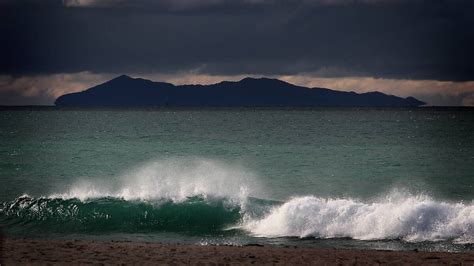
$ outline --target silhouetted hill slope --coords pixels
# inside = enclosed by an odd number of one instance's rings
[[[344,107],[414,107],[426,104],[412,97],[402,98],[377,92],[359,94],[352,92],[345,92],[319,88],[308,88],[294,85],[277,79],[259,78],[248,78],[235,82],[224,81],[216,84],[208,85],[188,85],[176,86],[170,83],[156,82],[122,75],[109,81],[81,92],[67,94],[59,97],[54,104],[58,106],[91,107],[173,106],[197,107],[202,106],[280,106],[303,107],[325,107],[329,106]]]

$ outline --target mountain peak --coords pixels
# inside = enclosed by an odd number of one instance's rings
[[[123,74],[119,76],[118,76],[110,81],[117,80],[126,80],[135,79],[127,75]]]
[[[250,77],[246,77],[241,80],[239,81],[242,82],[247,82],[259,80],[261,78]]]
[[[253,77],[247,77],[239,81],[239,83],[259,83],[278,84],[290,84],[286,82],[278,79],[262,77],[257,78]]]

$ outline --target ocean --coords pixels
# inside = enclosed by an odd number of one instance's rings
[[[0,222],[4,234],[10,237],[143,241],[183,243],[205,245],[244,245],[249,244],[402,250],[474,251],[474,109],[446,108],[385,109],[371,108],[273,109],[167,109],[57,110],[7,110],[0,111]]]

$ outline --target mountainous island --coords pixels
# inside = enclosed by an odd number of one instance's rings
[[[122,75],[104,83],[80,92],[65,94],[56,99],[55,105],[61,107],[168,107],[283,107],[416,107],[426,104],[412,97],[403,98],[378,92],[359,93],[338,91],[322,88],[310,88],[294,85],[277,79],[261,78],[246,78],[235,82],[225,81],[210,85],[186,85],[176,86],[170,83],[158,82]]]

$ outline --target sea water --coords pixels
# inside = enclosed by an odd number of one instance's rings
[[[427,108],[405,109],[326,109],[168,109],[13,111],[0,111],[0,220],[4,233],[10,237],[67,238],[243,245],[253,243],[265,244],[349,248],[446,250],[451,251],[474,251],[474,110]]]

